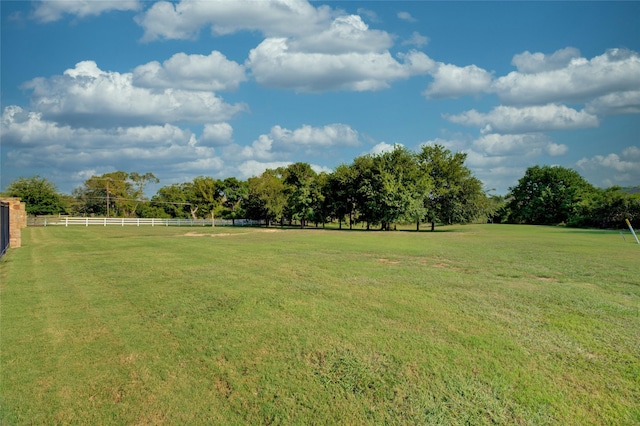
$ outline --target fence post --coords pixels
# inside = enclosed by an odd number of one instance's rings
[[[151,225],[152,223],[152,227],[154,227],[154,218],[152,218]]]
[[[107,225],[107,220],[105,216],[103,223],[104,222],[103,226],[106,227]]]
[[[124,226],[124,218],[122,218],[121,225],[123,228]]]
[[[137,221],[137,225],[139,228],[140,224],[140,220],[138,217]]]
[[[86,217],[85,222],[85,226],[88,227],[89,223],[89,219],[90,218]]]

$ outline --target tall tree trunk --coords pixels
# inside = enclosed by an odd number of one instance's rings
[[[418,218],[416,221],[416,231],[419,232],[420,228],[420,221]]]
[[[431,232],[434,232],[435,228],[435,222],[432,221],[431,224]]]

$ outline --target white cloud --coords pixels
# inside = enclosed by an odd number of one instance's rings
[[[34,19],[44,23],[56,21],[62,18],[65,14],[74,15],[83,18],[88,16],[97,15],[114,10],[121,11],[128,11],[126,10],[136,11],[140,9],[140,2],[137,0],[100,1],[90,0],[46,0],[37,2],[32,15]]]
[[[628,186],[637,185],[640,180],[640,147],[636,146],[630,146],[625,149],[619,154],[615,153],[611,153],[607,155],[597,155],[590,158],[584,157],[575,163],[578,169],[589,176],[589,180],[597,185],[604,186],[618,185],[623,186]]]
[[[396,145],[403,146],[402,144],[390,144],[385,142],[381,142],[372,147],[367,154],[375,155],[379,155],[384,153],[387,152],[392,152],[395,148]]]
[[[179,169],[181,164],[193,163],[198,160],[215,158],[214,149],[199,145],[193,132],[168,124],[161,125],[103,128],[74,128],[42,119],[40,114],[21,111],[19,107],[7,107],[3,113],[1,137],[8,156],[15,167],[52,169],[70,175],[85,170],[109,169],[142,170],[163,170],[167,175]],[[211,170],[200,170],[201,174]]]
[[[242,30],[259,31],[268,36],[286,36],[316,33],[324,28],[331,17],[333,11],[325,5],[315,8],[304,0],[280,0],[266,1],[238,0],[199,1],[183,0],[175,4],[164,1],[157,2],[135,19],[144,30],[144,42],[159,39],[191,39],[196,37],[203,26],[210,26],[212,33],[220,35],[233,33]]]
[[[365,91],[387,88],[392,81],[426,73],[433,65],[433,61],[421,52],[412,51],[401,56],[402,64],[392,57],[388,51],[381,53],[370,52],[366,53],[353,52],[338,54],[291,52],[286,38],[269,38],[250,51],[249,58],[246,63],[258,83],[273,87],[289,88],[304,92],[317,92],[327,90],[342,90]]]
[[[601,155],[597,155],[589,159],[585,157],[580,160],[576,163],[579,167],[586,170],[600,168],[610,169],[619,172],[636,172],[640,177],[640,160],[637,158],[629,158],[624,154],[620,155],[613,153],[611,153],[605,156]],[[629,147],[626,151],[629,153]],[[639,149],[636,147],[630,147],[632,148]]]
[[[302,37],[293,38],[288,41],[287,46],[292,51],[310,53],[327,53],[336,54],[354,52],[364,53],[371,52],[380,52],[385,50],[392,46],[393,42],[392,38],[387,32],[376,30],[371,30],[362,20],[360,16],[356,15],[341,16],[336,18],[327,29],[321,32]]]
[[[450,64],[439,63],[431,73],[434,78],[434,80],[422,94],[429,98],[458,97],[471,94],[478,94],[488,90],[491,84],[492,74],[483,69],[473,65],[462,67]]]
[[[409,12],[403,11],[401,11],[397,13],[397,17],[402,20],[409,22],[417,22],[417,21]]]
[[[231,125],[225,122],[220,123],[208,124],[204,125],[203,133],[199,143],[215,146],[225,145],[229,144],[233,142],[232,137],[233,133],[233,129]]]
[[[621,49],[610,49],[602,55],[594,57],[590,60],[574,57],[562,68],[549,67],[549,63],[543,59],[535,63],[520,64],[528,71],[540,68],[540,72],[532,73],[513,72],[494,81],[492,85],[492,89],[503,103],[512,104],[543,104],[559,102],[584,102],[594,98],[617,92],[636,91],[640,83],[640,57],[637,52]],[[528,62],[521,58],[517,62]],[[563,63],[557,61],[554,66]],[[542,70],[546,67],[550,70]]]
[[[408,39],[403,41],[401,45],[414,45],[419,48],[424,46],[428,44],[429,40],[429,38],[425,36],[423,36],[419,33],[415,31],[412,34],[411,38]]]
[[[153,88],[165,88],[204,91],[236,90],[239,84],[247,79],[243,66],[233,61],[229,61],[223,54],[217,51],[213,51],[208,56],[203,55],[179,53],[174,55],[162,64],[155,61],[136,67],[133,72],[133,84],[140,87]]]
[[[580,57],[580,52],[577,48],[570,47],[559,50],[550,55],[546,55],[540,52],[532,53],[526,51],[523,53],[515,55],[512,60],[512,64],[516,66],[519,72],[526,74],[531,73],[539,73],[564,68],[570,64],[572,60]]]
[[[634,90],[636,91],[616,92],[598,97],[587,103],[585,110],[592,114],[603,115],[634,114],[640,113],[640,90]]]
[[[564,155],[568,150],[567,145],[561,145],[551,142],[546,135],[538,133],[522,134],[508,135],[492,134],[484,135],[473,142],[472,147],[476,152],[482,153],[491,156],[538,156],[544,154],[552,156],[557,156]]]
[[[323,148],[334,146],[357,146],[360,144],[358,132],[347,125],[337,123],[318,127],[314,127],[306,125],[294,130],[290,130],[277,125],[271,129],[270,136],[278,145],[286,147],[310,147],[308,146]]]
[[[292,130],[277,125],[272,127],[268,134],[261,134],[250,146],[230,145],[225,147],[223,151],[223,158],[248,160],[253,159],[263,161],[273,161],[277,158],[284,159],[290,158],[293,154],[302,150],[307,154],[319,156],[325,154],[328,148],[338,148],[350,146],[356,146],[360,144],[358,132],[347,125],[338,123],[317,127],[313,127],[308,125]]]
[[[147,124],[158,124],[176,122],[192,122],[197,123],[227,120],[246,108],[243,104],[229,105],[211,92],[197,91],[188,91],[177,89],[152,90],[134,86],[132,74],[106,71],[100,70],[94,61],[85,61],[77,64],[75,68],[66,70],[63,75],[49,78],[36,78],[23,86],[33,91],[31,97],[32,109],[41,113],[44,118],[79,127],[108,127]]]
[[[578,111],[563,105],[550,104],[542,106],[535,106],[519,108],[508,106],[499,106],[486,114],[480,113],[475,110],[471,110],[458,115],[445,116],[446,119],[454,123],[482,128],[483,133],[496,133],[507,134],[561,130],[597,127],[599,122],[597,117],[584,111]]]

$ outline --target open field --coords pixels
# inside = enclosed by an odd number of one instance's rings
[[[254,229],[250,228],[80,227],[26,228],[23,232],[23,248],[11,250],[0,263],[0,424],[576,424],[640,424],[640,246],[614,232],[503,225],[447,227],[438,232],[382,232]]]

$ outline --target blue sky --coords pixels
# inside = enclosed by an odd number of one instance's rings
[[[561,165],[575,169],[596,186],[640,185],[640,2],[468,2],[376,1],[310,2],[294,0],[266,1],[187,1],[164,2],[71,0],[38,2],[1,1],[1,188],[20,176],[42,175],[68,194],[90,176],[118,170],[154,173],[163,185],[191,180],[198,175],[247,178],[268,169],[298,161],[309,162],[316,171],[328,171],[363,154],[381,152],[397,143],[416,151],[424,143],[438,143],[467,154],[467,164],[489,189],[504,195],[531,165]]]

